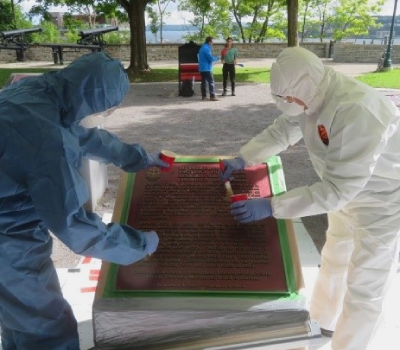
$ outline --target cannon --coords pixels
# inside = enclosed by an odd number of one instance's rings
[[[0,49],[15,50],[18,62],[25,62],[25,51],[29,48],[29,44],[26,40],[25,35],[33,33],[42,31],[42,28],[36,27],[38,28],[16,29],[18,30],[4,31],[1,34]]]
[[[42,31],[42,29],[38,27],[37,28],[17,29],[18,30],[4,31],[1,34],[2,40],[2,44],[4,41],[16,43],[17,42],[25,42],[25,40],[24,35]]]
[[[119,27],[115,26],[111,26],[104,28],[98,28],[80,31],[79,34],[80,38],[76,44],[53,43],[39,44],[44,47],[50,47],[52,51],[53,60],[55,64],[60,63],[62,66],[64,63],[64,52],[77,52],[83,50],[89,50],[93,52],[98,51],[103,51],[107,43],[103,39],[103,34],[113,31],[117,31]]]
[[[98,28],[80,31],[79,34],[80,38],[77,42],[77,44],[51,43],[45,44],[40,44],[41,46],[46,47],[50,47],[52,51],[53,60],[55,64],[60,63],[62,66],[64,63],[64,52],[75,52],[83,50],[89,50],[93,52],[98,51],[103,51],[106,43],[103,39],[103,34],[113,31],[117,31],[119,27],[115,26],[111,26],[104,28]]]
[[[77,42],[78,44],[83,45],[98,45],[103,46],[107,45],[103,38],[103,34],[114,31],[115,31],[119,30],[117,26],[112,26],[108,27],[102,28],[97,28],[85,30],[80,31],[79,34],[80,38]]]

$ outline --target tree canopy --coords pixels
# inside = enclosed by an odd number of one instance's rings
[[[289,46],[298,45],[299,37],[301,41],[308,37],[318,38],[322,41],[327,35],[338,41],[353,35],[360,35],[377,26],[374,14],[378,13],[383,4],[384,0],[229,0],[176,0],[179,10],[191,12],[192,18],[187,22],[199,29],[196,33],[187,35],[186,39],[201,42],[208,36],[223,38],[230,36],[242,42],[261,42],[272,39],[287,40]],[[69,11],[65,18],[67,25],[73,26],[73,13],[78,13],[86,16],[90,27],[95,25],[97,17],[101,16],[117,24],[122,21],[129,23],[131,55],[128,70],[131,74],[135,74],[149,70],[146,47],[146,12],[150,19],[151,31],[155,34],[160,33],[160,43],[164,40],[162,32],[165,19],[168,15],[168,7],[173,0],[37,0],[31,11],[32,14],[42,14],[44,19],[50,18],[48,10],[51,5],[66,5]]]

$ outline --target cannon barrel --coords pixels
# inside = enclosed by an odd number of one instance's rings
[[[36,28],[18,29],[19,30],[3,31],[1,34],[3,39],[8,39],[21,36],[25,34],[26,34],[43,31],[42,30],[42,29],[38,27]]]
[[[97,28],[85,30],[80,31],[79,36],[80,34],[81,38],[84,38],[96,35],[107,33],[113,31],[117,31],[119,27],[115,26],[110,26],[112,27],[101,28]]]
[[[103,34],[113,31],[119,30],[117,26],[109,26],[111,27],[101,28],[97,28],[79,31],[81,32],[79,34],[80,38],[77,42],[78,44],[83,45],[97,45],[104,46],[107,44],[106,43],[103,39]]]

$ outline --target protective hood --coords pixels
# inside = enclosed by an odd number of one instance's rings
[[[301,100],[307,105],[306,114],[313,114],[321,108],[329,85],[329,77],[325,68],[321,60],[313,53],[305,49],[298,47],[291,47],[283,50],[278,56],[276,62],[272,64],[271,71],[271,91],[273,95],[284,96],[290,96],[295,97]]]
[[[81,57],[73,62],[67,67],[52,74],[47,75],[47,79],[51,82],[59,98],[61,106],[60,111],[61,122],[65,125],[68,126],[80,121],[87,116],[103,112],[120,104],[127,92],[129,87],[129,81],[127,75],[121,62],[110,57],[102,52],[96,52]]]

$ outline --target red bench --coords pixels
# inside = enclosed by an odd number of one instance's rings
[[[199,71],[198,70],[198,64],[196,63],[183,63],[179,65],[179,79],[180,81],[187,80],[192,80],[194,76],[196,82],[197,81],[201,81],[201,75]]]
[[[183,96],[182,91],[182,82],[187,81],[191,83],[191,87],[194,92],[194,81],[201,81],[201,75],[198,69],[198,52],[201,46],[192,41],[185,44],[178,47],[178,86],[179,96]],[[191,96],[189,93],[186,97]],[[184,85],[187,87],[187,84]]]
[[[201,75],[199,71],[198,70],[198,63],[183,63],[179,64],[179,74],[178,72],[179,78],[179,93],[181,90],[181,86],[182,82],[186,80],[193,81],[201,81]]]

